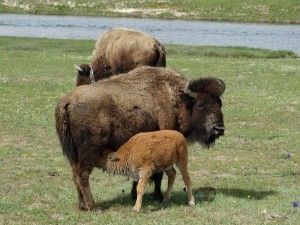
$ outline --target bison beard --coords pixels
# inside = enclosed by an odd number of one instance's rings
[[[103,168],[103,148],[117,149],[137,133],[158,130],[176,130],[183,133],[185,137],[190,138],[209,147],[214,143],[215,139],[224,134],[223,115],[221,109],[222,104],[220,98],[225,89],[225,85],[222,80],[215,78],[199,78],[190,82],[172,69],[148,67],[140,67],[128,73],[110,78],[93,84],[79,86],[61,98],[56,107],[55,113],[57,134],[61,143],[63,153],[71,164],[73,179],[77,189],[78,203],[78,209],[91,210],[96,208],[89,184],[89,176],[95,167]],[[153,177],[155,184],[155,197],[161,201],[162,197],[160,186],[162,174],[157,174]]]

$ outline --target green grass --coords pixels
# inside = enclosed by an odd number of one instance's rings
[[[299,0],[287,0],[283,1],[277,0],[270,0],[266,1],[262,0],[237,0],[233,1],[229,0],[221,0],[217,1],[205,0],[188,0],[184,1],[176,0],[168,0],[162,1],[158,0],[144,1],[137,0],[123,1],[112,0],[108,1],[80,0],[67,1],[69,0],[50,1],[18,0],[14,1],[4,1],[0,2],[0,13],[19,13],[42,14],[77,15],[104,16],[146,17],[163,18],[190,19],[233,21],[256,22],[281,23],[300,23],[300,5]]]
[[[183,46],[177,45],[168,45],[168,54],[176,54],[180,55],[189,56],[189,57],[194,55],[200,57],[200,56],[205,57],[224,57],[243,58],[241,57],[250,58],[294,58],[298,57],[296,54],[290,51],[277,51],[266,49],[262,49],[243,47],[224,47],[202,46],[197,46],[189,47],[182,45]]]
[[[159,204],[153,201],[150,195],[153,187],[148,187],[141,213],[137,214],[132,212],[133,202],[130,197],[131,182],[122,177],[109,175],[97,170],[92,173],[91,186],[96,202],[106,209],[105,213],[89,212],[81,212],[76,209],[76,193],[69,164],[62,154],[54,126],[54,109],[59,98],[75,87],[75,75],[74,64],[88,63],[94,46],[94,41],[72,40],[58,40],[0,37],[0,108],[0,165],[1,175],[0,198],[0,224],[231,224],[299,224],[300,209],[292,206],[293,201],[300,201],[300,160],[299,121],[300,101],[299,96],[300,60],[289,52],[271,52],[263,50],[240,48],[196,47],[167,45],[167,65],[178,70],[188,78],[210,76],[222,78],[226,83],[227,88],[223,97],[223,108],[226,129],[225,136],[219,139],[213,148],[205,149],[196,144],[189,146],[189,168],[194,189],[201,191],[196,193],[197,204],[195,208],[190,208],[185,205],[187,197],[183,190],[184,184],[179,174],[176,180],[173,195],[170,203]],[[207,187],[214,187],[214,192],[202,191]],[[163,179],[163,189],[166,190],[166,179]],[[284,157],[287,152],[293,155],[289,158]],[[210,55],[202,52],[215,52]],[[275,59],[272,55],[278,55]]]

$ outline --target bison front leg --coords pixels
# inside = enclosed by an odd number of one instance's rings
[[[131,196],[133,200],[136,200],[137,196],[137,188],[138,182],[134,181],[133,181],[132,185]]]
[[[161,189],[161,184],[163,176],[163,173],[156,173],[158,174],[153,174],[151,178],[154,182],[155,186],[154,189],[153,198],[156,200],[161,201],[159,202],[163,201],[163,195]]]
[[[96,208],[95,205],[89,184],[89,177],[91,173],[93,168],[85,169],[85,170],[81,168],[76,165],[72,165],[73,177],[74,182],[76,186],[77,190],[78,199],[77,204],[78,209],[83,210],[93,210]]]

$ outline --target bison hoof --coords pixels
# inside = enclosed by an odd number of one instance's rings
[[[82,211],[86,211],[86,208],[84,203],[78,203],[77,206],[78,210]]]
[[[90,211],[103,212],[104,210],[99,206],[88,207],[84,205],[80,204],[79,206],[78,204],[78,209],[81,211]]]
[[[135,206],[134,208],[133,206],[133,210],[136,212],[140,212],[141,210],[141,208]]]
[[[187,205],[189,205],[189,207],[195,207],[195,202],[191,202]]]
[[[100,206],[98,206],[93,209],[93,210],[100,213],[104,212],[104,208],[103,210]]]
[[[167,196],[167,195],[163,198],[163,202],[169,202],[171,198],[171,196]]]
[[[164,198],[163,197],[162,193],[160,192],[161,193],[154,192],[153,195],[153,199],[156,201],[162,202]]]
[[[165,198],[164,198],[162,202],[165,203],[169,202],[169,199]]]

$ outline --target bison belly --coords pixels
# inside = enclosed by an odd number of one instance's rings
[[[159,124],[158,124],[156,119],[152,117],[149,113],[142,109],[136,106],[133,107],[127,111],[126,116],[124,114],[119,116],[114,122],[112,128],[110,140],[108,141],[107,146],[114,150],[118,148],[126,142],[133,136],[138,133],[143,132],[159,130]]]

